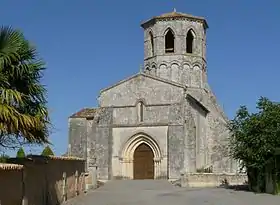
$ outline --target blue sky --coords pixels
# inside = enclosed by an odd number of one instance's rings
[[[205,17],[209,25],[207,40],[208,79],[211,86],[218,98],[218,102],[223,106],[227,115],[232,118],[240,105],[245,105],[254,110],[256,100],[262,95],[276,101],[280,101],[279,89],[280,63],[280,54],[279,50],[280,42],[280,1],[274,0],[263,1],[243,0],[230,1],[220,0],[209,1],[205,0],[188,1],[184,0],[145,0],[139,1],[117,0],[50,0],[46,1],[30,0],[19,1],[1,0],[1,8],[0,17],[2,25],[11,25],[22,30],[28,39],[36,45],[41,56],[47,64],[44,82],[47,86],[49,105],[52,121],[55,128],[50,138],[54,145],[53,149],[58,156],[66,151],[68,138],[68,116],[84,107],[97,107],[97,98],[99,94],[99,90],[108,86],[139,71],[139,65],[143,63],[143,32],[140,26],[141,22],[153,16],[172,11],[175,6],[177,11]],[[41,149],[33,149],[32,152],[37,152]]]

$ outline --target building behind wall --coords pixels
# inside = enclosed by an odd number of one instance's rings
[[[105,180],[119,178],[138,179],[149,178],[156,179],[160,178],[177,179],[182,172],[196,172],[200,169],[211,166],[214,172],[235,172],[236,167],[232,160],[227,157],[227,144],[228,131],[226,127],[227,118],[219,105],[207,82],[206,37],[206,32],[208,25],[204,18],[173,11],[153,18],[145,22],[141,25],[144,30],[144,70],[109,87],[100,91],[99,108],[85,108],[69,117],[69,151],[71,155],[85,158],[89,161],[94,158],[98,167],[98,178]]]

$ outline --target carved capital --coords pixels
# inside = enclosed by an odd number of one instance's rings
[[[154,158],[154,162],[160,162],[161,160],[161,158]]]

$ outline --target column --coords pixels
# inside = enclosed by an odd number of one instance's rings
[[[157,179],[158,175],[158,163],[156,159],[154,159],[154,179]]]
[[[89,187],[87,187],[88,189],[92,188],[96,189],[94,188],[97,188],[97,177],[98,179],[97,175],[98,175],[97,171],[96,158],[91,158],[89,161],[89,165],[88,169],[89,175],[91,178],[92,183],[87,185]]]
[[[124,159],[122,163],[123,163],[123,176],[125,180],[128,174],[127,175],[128,167],[127,166],[128,162],[127,164],[127,159]]]
[[[129,179],[133,179],[133,159],[130,159],[128,164],[129,170],[129,177],[128,175]]]
[[[154,176],[155,174],[154,178],[156,179],[159,179],[160,175],[160,159],[158,158],[154,158]]]
[[[119,173],[120,177],[123,177],[123,161],[122,163],[123,159],[121,158],[119,158]]]

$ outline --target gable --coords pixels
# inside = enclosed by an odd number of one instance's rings
[[[175,83],[162,79],[152,76],[146,74],[140,73],[118,83],[108,88],[104,89],[100,92],[99,100],[99,104],[101,107],[116,106],[135,106],[137,101],[142,100],[148,105],[163,104],[175,103],[181,101],[182,97],[183,97],[184,87],[179,84]]]

